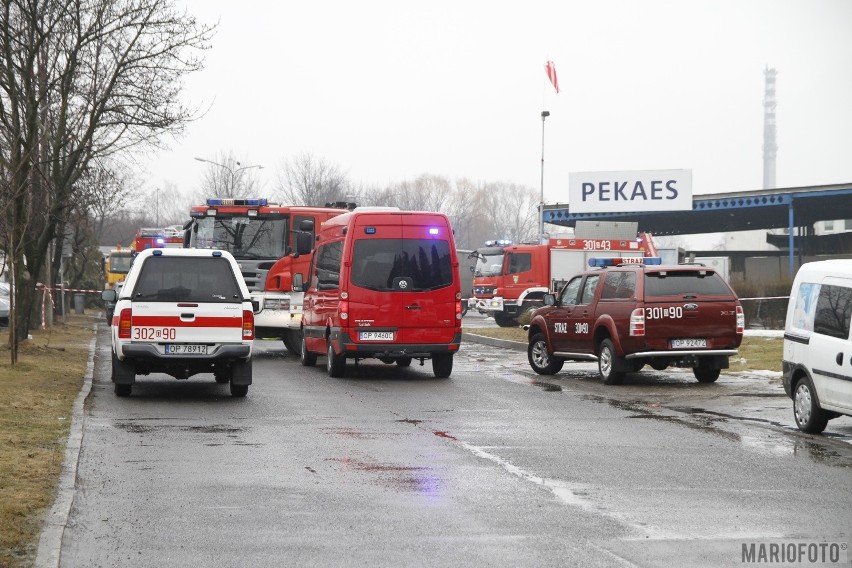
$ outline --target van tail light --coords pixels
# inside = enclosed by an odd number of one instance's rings
[[[463,309],[461,295],[460,291],[455,294],[456,300],[456,320],[461,321],[463,317]]]
[[[340,292],[340,325],[346,325],[349,321],[349,292]]]
[[[736,310],[736,333],[740,334],[744,333],[744,314],[742,306],[737,305]]]
[[[242,335],[243,339],[253,340],[255,336],[254,313],[250,310],[243,310]]]
[[[630,336],[645,336],[645,325],[644,308],[637,308],[632,311],[630,318],[629,331]]]
[[[131,339],[131,332],[132,308],[123,308],[120,314],[118,326],[118,335],[119,339]]]

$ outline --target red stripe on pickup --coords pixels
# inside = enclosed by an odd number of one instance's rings
[[[228,328],[232,327],[241,328],[243,321],[242,316],[224,317],[208,317],[200,316],[191,321],[184,320],[177,316],[139,316],[133,315],[132,320],[132,327],[197,327],[201,328],[214,327],[223,327]]]

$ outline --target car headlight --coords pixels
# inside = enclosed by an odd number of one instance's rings
[[[273,310],[290,310],[290,299],[281,299],[273,298],[271,299],[264,299],[264,309]]]

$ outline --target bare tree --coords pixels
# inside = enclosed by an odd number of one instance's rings
[[[405,181],[393,184],[382,190],[376,198],[379,205],[396,206],[404,210],[436,211],[443,212],[447,210],[452,199],[452,186],[446,178],[440,176],[423,174],[413,181]]]
[[[330,164],[306,152],[292,159],[285,160],[278,172],[277,191],[284,203],[291,205],[310,205],[321,206],[327,203],[351,201],[349,182],[346,175],[338,166]]]
[[[263,169],[262,165],[252,165],[237,160],[232,150],[227,153],[220,153],[215,159],[209,160],[201,158],[195,159],[208,164],[202,179],[200,192],[196,196],[200,202],[208,198],[235,198],[258,197],[259,184],[256,175],[258,169]]]
[[[488,225],[493,228],[494,232],[493,238],[499,238],[508,239],[514,242],[535,242],[538,231],[538,197],[536,191],[531,188],[509,183],[498,182],[486,184],[482,188],[484,209]]]
[[[81,177],[92,159],[116,154],[141,145],[156,145],[163,133],[179,134],[193,113],[177,100],[185,75],[201,68],[201,62],[192,54],[206,48],[213,29],[176,10],[173,0],[6,0],[0,8],[0,160],[9,182],[3,186],[9,230],[8,253],[16,283],[16,303],[23,308],[15,313],[11,336],[14,363],[18,336],[27,336],[36,283],[42,277],[51,244],[75,202]]]
[[[91,227],[97,241],[100,242],[110,214],[126,206],[138,191],[138,182],[130,171],[122,164],[110,159],[95,159],[90,162],[77,184],[75,204],[91,219]]]

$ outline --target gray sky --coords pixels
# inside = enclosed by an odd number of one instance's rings
[[[186,81],[185,103],[210,109],[168,150],[153,156],[147,167],[149,188],[172,181],[186,193],[197,190],[206,166],[192,157],[214,158],[231,150],[242,163],[264,165],[257,178],[270,194],[281,160],[306,152],[340,166],[356,184],[381,185],[429,174],[483,181],[507,181],[539,189],[542,145],[541,110],[550,110],[544,131],[545,201],[566,203],[569,172],[691,168],[694,195],[761,189],[764,67],[777,68],[778,188],[852,181],[852,0],[632,0],[519,2],[466,0],[428,2],[317,0],[306,2],[273,2],[257,0],[179,0],[202,21],[221,24],[206,57],[206,68]],[[556,63],[561,92],[556,96],[544,73],[548,58]]]

